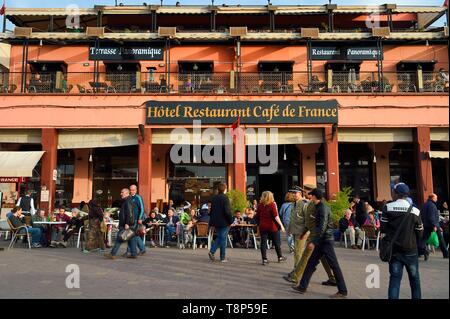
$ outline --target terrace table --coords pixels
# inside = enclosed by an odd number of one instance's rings
[[[49,225],[48,230],[49,230],[47,234],[48,241],[51,242],[52,228],[52,226],[57,225],[65,225],[66,223],[67,222],[49,221],[35,221],[37,222],[33,222],[33,225],[37,224],[38,225]]]
[[[159,234],[159,242],[160,246],[163,246],[164,244],[164,240],[165,234],[164,229],[166,225],[166,223],[161,223],[155,222],[157,223],[148,223],[152,226],[157,226]]]

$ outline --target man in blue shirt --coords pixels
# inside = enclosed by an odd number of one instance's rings
[[[136,185],[131,185],[130,188],[130,192],[131,198],[134,204],[134,211],[135,219],[137,222],[137,224],[141,225],[143,221],[146,217],[145,216],[144,209],[144,205],[142,197],[137,193],[138,189]],[[139,249],[139,255],[142,255],[146,253],[145,246],[143,240],[143,238],[139,236],[136,236],[136,239],[137,245]],[[137,225],[134,226],[137,227]]]

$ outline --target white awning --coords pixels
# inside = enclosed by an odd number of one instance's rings
[[[12,129],[5,129],[0,131],[0,143],[8,143],[41,144],[41,130],[37,129],[38,130]]]
[[[134,145],[138,145],[138,136],[137,129],[107,129],[103,130],[90,130],[68,131],[60,131],[58,137],[58,149],[72,149],[87,148],[110,147],[114,147]]]
[[[430,137],[431,141],[439,141],[448,142],[449,140],[449,128],[431,128],[430,131]]]
[[[317,129],[286,128],[272,129],[258,129],[246,128],[246,145],[253,145],[294,144],[306,144],[323,143],[323,129]]]
[[[338,142],[358,142],[362,143],[369,142],[413,142],[413,137],[412,130],[408,128],[407,129],[393,128],[353,128],[351,129],[343,128],[338,130]]]
[[[35,151],[33,152],[0,152],[0,176],[9,177],[32,177],[32,173],[34,168],[44,153],[44,151]]]
[[[430,151],[430,157],[433,158],[448,159],[449,157],[449,151]]]
[[[224,129],[213,128],[203,129],[199,132],[195,132],[191,129],[183,128],[177,128],[173,129],[152,129],[152,144],[173,144],[196,145],[227,145],[232,144],[232,138],[230,134],[225,135]]]

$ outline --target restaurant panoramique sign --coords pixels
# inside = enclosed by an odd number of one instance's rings
[[[214,101],[205,101],[201,102],[183,101],[172,102],[158,101],[150,101],[146,102],[146,125],[191,124],[195,120],[201,120],[203,124],[232,124],[239,117],[242,124],[333,124],[338,122],[338,105],[336,100],[329,100],[325,101]]]

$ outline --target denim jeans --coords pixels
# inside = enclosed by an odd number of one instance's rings
[[[146,251],[145,250],[145,246],[143,240],[143,238],[139,236],[135,236],[136,245],[140,252]],[[127,248],[127,253],[131,252],[130,251],[129,245]]]
[[[137,243],[136,236],[132,238],[127,242],[128,247],[126,251],[130,251],[131,252],[131,256],[137,256]],[[111,251],[111,255],[113,256],[117,255],[118,252],[122,243],[118,238],[117,237],[114,245]],[[119,229],[119,233],[121,230],[123,229]]]
[[[31,234],[32,238],[32,244],[39,244],[41,240],[41,236],[42,232],[40,228],[34,228],[28,227],[28,232]],[[25,229],[21,229],[19,233],[22,234],[26,233],[26,231]]]
[[[223,260],[225,259],[225,252],[227,244],[227,239],[229,228],[230,227],[218,227],[217,229],[216,227],[217,236],[216,240],[213,243],[210,250],[211,254],[215,254],[216,250],[220,247],[220,259]]]
[[[176,227],[171,225],[166,225],[165,229],[166,241],[171,241],[172,239],[173,234],[177,233],[176,232]]]
[[[410,283],[411,291],[411,299],[421,299],[421,291],[419,271],[418,254],[414,252],[410,253],[395,253],[389,263],[389,267],[390,277],[388,295],[389,299],[399,299],[400,288],[403,272],[403,267],[405,267],[407,271]]]

